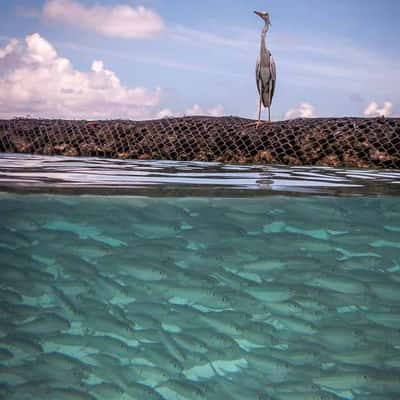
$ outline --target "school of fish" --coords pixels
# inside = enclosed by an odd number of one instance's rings
[[[0,400],[128,400],[132,399],[245,400],[388,400],[400,398],[400,209],[395,197],[369,197],[273,196],[256,198],[169,198],[29,195],[0,194]]]

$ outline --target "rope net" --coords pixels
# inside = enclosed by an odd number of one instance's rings
[[[253,120],[236,117],[203,117],[199,116],[142,121],[89,121],[24,119],[0,120],[0,152],[13,152],[52,155],[103,157],[125,159],[167,160],[190,161],[214,161],[228,163],[311,165],[353,168],[400,168],[400,118],[329,118],[305,119],[268,123],[264,122],[257,129]]]

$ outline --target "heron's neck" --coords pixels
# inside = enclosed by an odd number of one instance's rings
[[[267,24],[266,23],[262,31],[261,36],[261,45],[260,52],[262,53],[267,50],[266,43],[266,36],[269,29],[269,25]]]

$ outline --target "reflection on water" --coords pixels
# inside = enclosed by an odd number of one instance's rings
[[[400,213],[397,197],[262,196],[255,198],[168,197],[16,195],[7,193],[0,196],[0,274],[0,397],[8,400],[47,399],[99,400],[120,399],[397,399],[400,393]],[[352,181],[343,171],[327,174],[341,184]],[[312,180],[318,174],[309,170]]]
[[[0,190],[26,192],[51,192],[64,193],[127,194],[189,196],[248,196],[290,192],[310,194],[359,195],[376,194],[400,195],[400,170],[346,170],[322,167],[253,166],[227,165],[215,163],[152,161],[128,161],[86,158],[51,157],[16,154],[0,154]]]

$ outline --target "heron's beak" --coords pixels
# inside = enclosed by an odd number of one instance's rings
[[[269,16],[268,14],[264,12],[254,11],[254,13],[263,19],[267,24],[271,25],[270,18],[269,20]]]

